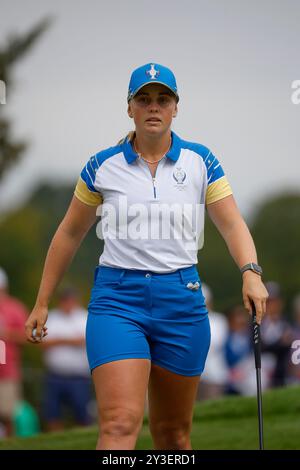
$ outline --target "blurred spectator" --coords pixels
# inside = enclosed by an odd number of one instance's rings
[[[257,388],[255,366],[253,344],[253,337],[252,320],[245,308],[241,305],[237,305],[228,312],[230,332],[226,344],[226,357],[230,372],[227,390],[227,394],[239,394],[245,396],[254,396],[257,392]],[[270,387],[273,370],[275,365],[275,361],[272,355],[268,353],[264,353],[261,357],[261,379],[262,391]]]
[[[300,293],[293,300],[293,315],[292,338],[292,344],[297,341],[296,348],[292,348],[290,355],[289,379],[289,383],[300,383],[300,364],[296,363],[292,360],[292,357],[295,352],[295,350],[299,350],[300,344]],[[297,352],[297,359],[299,355]],[[298,358],[297,361],[298,363]]]
[[[243,373],[243,369],[240,365],[251,357],[252,359],[252,353],[251,332],[250,328],[249,315],[245,308],[241,305],[236,305],[228,311],[229,333],[225,345],[225,356],[227,364],[229,368],[229,374],[226,393],[231,394],[241,394],[242,381],[246,378]]]
[[[0,424],[1,422],[4,436],[10,436],[14,434],[13,417],[17,404],[22,397],[21,376],[21,353],[20,348],[25,342],[25,333],[24,328],[27,317],[27,312],[25,306],[19,301],[8,294],[8,279],[4,270],[0,268],[0,339],[3,343],[4,361],[0,360]]]
[[[293,322],[294,320],[293,327],[293,337],[296,339],[300,339],[300,294],[299,294],[294,298],[293,303]]]
[[[287,321],[283,318],[283,312],[284,304],[280,287],[278,283],[271,281],[265,284],[269,294],[266,310],[267,313],[261,323],[261,330],[262,352],[267,352],[272,354],[275,360],[275,364],[271,386],[273,387],[282,386],[286,384],[288,369],[292,339],[292,332],[291,327]]]
[[[90,423],[88,408],[91,396],[91,384],[90,373],[86,355],[85,342],[85,331],[87,315],[87,311],[80,306],[77,292],[71,287],[60,292],[57,308],[49,312],[49,316],[47,324],[48,330],[48,335],[41,344],[44,350],[44,357],[47,373],[45,385],[44,410],[44,417],[47,423],[47,430],[52,431],[60,430],[64,428],[62,409],[62,405],[67,405],[72,411],[77,425],[86,425]]]
[[[205,368],[200,380],[197,395],[197,399],[202,400],[219,397],[224,394],[228,376],[228,369],[224,355],[225,344],[228,333],[228,326],[226,317],[221,313],[213,311],[213,298],[211,289],[206,284],[202,283],[202,290],[206,301],[206,305],[209,312],[209,316],[211,332],[211,342],[209,351],[205,366]]]

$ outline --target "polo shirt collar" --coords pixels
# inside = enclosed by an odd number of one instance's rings
[[[166,154],[167,157],[173,161],[177,161],[179,157],[181,149],[181,140],[172,130],[171,133],[172,143],[169,150]],[[122,144],[124,156],[129,164],[136,160],[138,156],[133,147],[131,142],[128,141],[128,137],[126,137],[126,141]]]

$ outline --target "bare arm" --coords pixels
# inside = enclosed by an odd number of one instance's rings
[[[96,207],[85,204],[73,196],[71,203],[65,216],[58,228],[53,238],[49,247],[45,262],[40,286],[37,297],[35,306],[26,323],[26,335],[28,340],[32,342],[36,342],[32,336],[32,332],[35,327],[37,328],[36,336],[40,338],[42,329],[47,320],[48,308],[48,304],[53,293],[71,262],[81,243],[87,233],[96,220]]]
[[[61,280],[66,270],[70,264],[82,241],[89,230],[96,220],[96,208],[83,203],[74,196],[65,216],[58,228],[51,242],[46,258],[39,290],[36,301],[36,305],[47,306],[52,295],[55,289]]]
[[[257,263],[257,256],[255,246],[252,237],[248,228],[238,209],[232,194],[214,203],[207,205],[207,211],[210,218],[224,239],[231,255],[238,266],[240,268],[251,261]]]
[[[226,242],[229,252],[239,268],[250,262],[257,262],[257,255],[253,239],[247,226],[241,215],[232,194],[214,203],[207,205],[207,209],[209,216]],[[266,289],[261,280],[260,276],[249,270],[243,273],[243,298],[245,307],[250,314],[252,309],[250,301],[254,301],[257,313],[257,319],[259,324],[263,315],[266,311],[266,301],[268,294]]]

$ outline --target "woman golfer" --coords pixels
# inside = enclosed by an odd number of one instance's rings
[[[171,130],[172,120],[176,115],[179,98],[175,78],[171,70],[159,64],[150,63],[135,69],[131,76],[128,95],[128,116],[134,120],[135,130],[114,146],[104,150],[91,157],[82,171],[71,204],[50,245],[35,306],[26,324],[28,341],[39,343],[45,328],[49,301],[83,239],[96,220],[96,206],[101,209],[101,218],[96,231],[104,240],[104,249],[95,272],[86,330],[87,353],[97,398],[99,418],[99,437],[97,449],[134,449],[143,420],[146,393],[148,388],[149,424],[155,449],[191,449],[190,437],[194,402],[200,377],[204,367],[210,343],[210,331],[208,314],[197,268],[197,252],[203,243],[205,209],[223,237],[234,260],[242,273],[244,305],[251,312],[251,299],[255,304],[259,324],[266,309],[267,292],[261,280],[261,273],[252,237],[236,205],[229,185],[221,165],[209,149],[200,144],[185,141]]]

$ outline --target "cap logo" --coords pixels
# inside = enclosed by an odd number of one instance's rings
[[[148,76],[149,74],[152,80],[156,79],[159,75],[160,74],[159,70],[156,70],[155,68],[155,64],[151,64],[151,66],[150,70],[147,70],[146,73]]]

